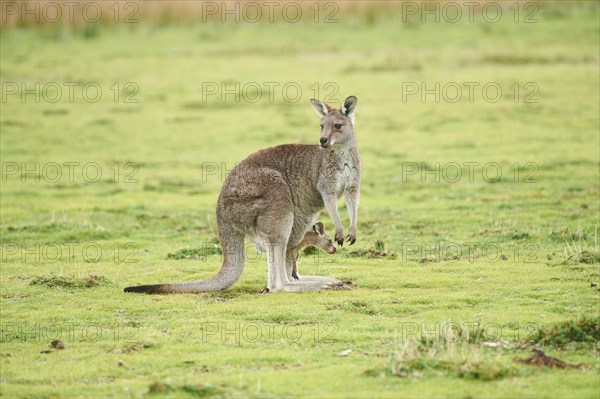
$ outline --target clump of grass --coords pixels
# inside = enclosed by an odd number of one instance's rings
[[[600,263],[600,253],[598,252],[582,251],[579,255],[577,259],[579,263],[592,264],[596,264]]]
[[[174,259],[178,260],[185,259],[204,259],[207,255],[222,254],[222,250],[219,245],[213,244],[208,244],[200,248],[184,248],[167,254],[167,259]]]
[[[73,276],[59,276],[52,274],[51,275],[34,277],[30,284],[31,285],[41,285],[50,288],[65,288],[76,289],[91,288],[110,284],[110,282],[103,276],[92,274],[86,277],[80,278]]]
[[[417,340],[406,340],[391,354],[388,367],[378,370],[368,370],[365,374],[373,376],[385,376],[405,378],[417,378],[427,374],[445,374],[459,378],[490,381],[518,375],[520,370],[509,360],[483,353],[481,346],[468,343],[460,340],[458,336],[453,336],[431,343],[424,343]]]
[[[588,234],[579,229],[574,232],[570,232],[568,228],[564,227],[563,228],[559,228],[550,232],[549,237],[560,242],[567,240],[575,241],[576,240],[587,240]]]
[[[576,320],[571,320],[558,324],[542,328],[538,331],[536,335],[532,338],[533,342],[545,345],[551,345],[561,347],[574,342],[589,343],[597,345],[600,340],[600,316],[588,317],[584,316]]]
[[[588,248],[587,241],[587,235],[579,228],[576,237],[571,237],[571,240],[565,240],[564,253],[565,251],[566,261],[573,261],[577,263],[594,264],[600,263],[600,248],[598,247],[597,234],[597,229],[594,235],[594,248]]]
[[[516,232],[511,235],[512,240],[518,241],[519,240],[526,240],[530,238],[530,237],[529,233],[523,232]]]

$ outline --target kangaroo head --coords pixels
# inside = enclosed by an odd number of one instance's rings
[[[310,100],[313,107],[321,117],[321,132],[320,143],[323,148],[337,146],[341,146],[354,142],[354,114],[357,104],[357,98],[354,96],[348,96],[339,110],[334,108],[329,105],[319,100],[313,99]]]
[[[330,254],[336,253],[336,248],[333,244],[333,241],[329,235],[325,232],[323,224],[320,221],[313,226],[313,231],[318,234],[316,245]]]

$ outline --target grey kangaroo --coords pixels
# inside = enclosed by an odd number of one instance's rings
[[[217,275],[205,280],[171,284],[144,285],[125,288],[125,292],[136,292],[157,294],[176,293],[194,293],[229,289],[241,276],[245,262],[244,239],[247,237],[266,250],[268,263],[268,292],[296,292],[346,288],[339,280],[330,277],[312,276],[293,276],[295,250],[324,207],[333,219],[335,230],[334,240],[342,246],[345,238],[353,245],[356,240],[361,170],[360,159],[354,131],[354,115],[357,104],[357,97],[349,96],[338,110],[319,100],[311,99],[311,103],[321,118],[320,145],[287,144],[263,149],[251,155],[235,166],[224,182],[218,199],[216,212],[219,238],[224,258],[223,264]],[[336,205],[338,198],[344,194],[351,222],[346,238]]]

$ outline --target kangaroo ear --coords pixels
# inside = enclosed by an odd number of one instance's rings
[[[324,234],[324,227],[323,223],[319,222],[317,222],[313,227],[313,229],[317,234],[322,235]]]
[[[353,96],[348,96],[345,100],[340,110],[344,115],[348,117],[354,121],[354,114],[357,104],[357,97]]]
[[[323,117],[328,114],[331,110],[332,108],[327,104],[319,100],[315,99],[310,99],[310,101],[313,107],[319,116]]]

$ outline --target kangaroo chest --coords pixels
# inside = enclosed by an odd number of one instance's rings
[[[335,191],[338,197],[342,195],[347,186],[352,186],[358,179],[358,173],[359,175],[358,166],[354,158],[350,152],[341,152],[331,159],[332,172],[329,177],[331,183],[335,185]]]
[[[337,174],[336,194],[339,198],[342,195],[346,187],[351,185],[355,178],[356,173],[354,173],[354,166],[351,162],[347,162],[340,166],[341,170]]]

